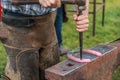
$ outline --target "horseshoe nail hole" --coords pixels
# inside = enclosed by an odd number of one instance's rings
[[[68,71],[65,69],[63,69],[63,71]]]
[[[71,63],[68,63],[67,66],[70,67],[75,65]]]

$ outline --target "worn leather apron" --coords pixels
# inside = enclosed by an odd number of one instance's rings
[[[4,79],[16,80],[45,80],[45,69],[59,62],[59,55],[57,42],[56,35],[54,27],[54,21],[55,15],[54,17],[55,12],[53,12],[49,14],[44,16],[36,17],[28,17],[35,21],[35,23],[33,26],[29,27],[20,27],[10,26],[2,22],[1,21],[0,32],[0,39],[4,46],[6,50],[7,56],[8,62],[7,60],[7,65],[5,69],[5,75],[6,75]]]

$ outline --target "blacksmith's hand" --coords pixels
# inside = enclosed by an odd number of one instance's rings
[[[76,14],[72,16],[74,17],[74,19],[76,22],[76,30],[79,32],[83,32],[88,30],[89,22],[88,16],[89,15],[85,14],[79,16]]]
[[[44,7],[60,7],[61,5],[61,1],[59,0],[39,0],[40,4]]]

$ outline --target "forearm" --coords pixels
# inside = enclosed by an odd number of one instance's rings
[[[39,0],[39,3],[44,7],[60,7],[61,5],[61,1],[59,0]]]
[[[89,0],[86,0],[86,5],[85,6],[86,8],[83,12],[83,14],[88,15],[89,11]]]

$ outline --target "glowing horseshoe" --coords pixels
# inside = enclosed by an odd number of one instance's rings
[[[80,62],[87,63],[92,61],[89,59],[81,59],[76,57],[71,54],[75,53],[80,51],[77,50],[76,51],[72,51],[68,53],[67,54],[68,59],[78,62]],[[95,55],[99,57],[103,55],[99,52],[92,50],[90,50],[84,49],[83,52],[87,52],[86,53]]]

